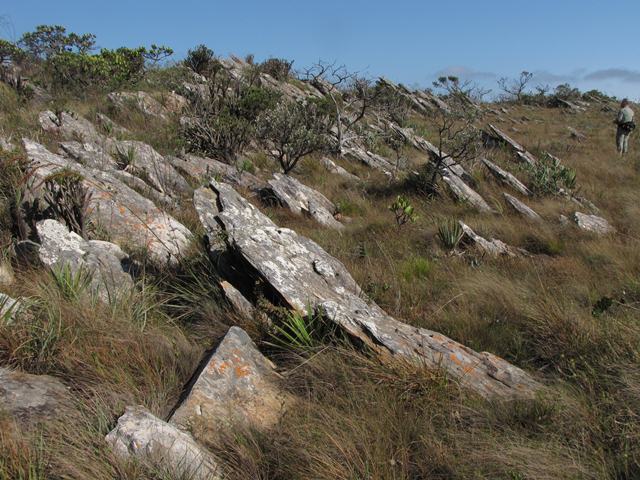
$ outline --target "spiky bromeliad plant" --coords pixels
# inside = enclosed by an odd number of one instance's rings
[[[444,247],[448,250],[454,250],[462,238],[464,232],[459,222],[454,219],[450,218],[438,223],[438,229],[437,236]]]

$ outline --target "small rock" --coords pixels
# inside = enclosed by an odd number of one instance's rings
[[[505,192],[503,195],[508,205],[515,211],[524,217],[536,221],[541,221],[542,219],[539,214],[519,200],[511,195]]]
[[[575,212],[573,216],[574,222],[583,230],[600,235],[604,235],[615,232],[615,228],[610,225],[608,221],[601,217],[594,215],[585,214],[580,212]]]
[[[212,455],[196,443],[191,436],[172,425],[157,418],[141,406],[126,407],[125,413],[118,420],[117,426],[105,437],[106,442],[111,446],[115,454],[123,458],[134,458],[151,463],[162,469],[167,469],[180,478],[187,478],[191,480],[219,480],[223,478],[221,471]]]
[[[0,409],[11,415],[24,424],[34,424],[39,422],[57,418],[62,409],[70,405],[70,395],[68,389],[56,378],[45,375],[32,375],[0,367]]]

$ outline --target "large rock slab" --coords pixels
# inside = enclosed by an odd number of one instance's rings
[[[130,140],[122,141],[113,140],[109,142],[110,144],[110,150],[112,154],[131,161],[127,168],[129,172],[144,177],[145,181],[161,193],[173,196],[189,196],[191,192],[189,184],[186,181],[165,158],[149,145],[143,142]]]
[[[462,243],[470,244],[474,246],[484,253],[494,257],[504,256],[509,257],[514,257],[528,254],[523,250],[514,248],[497,239],[488,240],[475,232],[467,225],[461,221],[459,223],[463,231]]]
[[[210,357],[188,392],[187,396],[171,417],[170,422],[184,429],[196,429],[200,426],[212,431],[223,425],[230,427],[237,425],[265,428],[271,427],[279,421],[287,398],[277,384],[278,378],[272,363],[261,354],[250,338],[241,328],[235,326],[230,328],[223,340]]]
[[[98,240],[86,240],[56,220],[49,219],[38,222],[36,226],[40,242],[39,257],[43,264],[52,269],[58,269],[69,268],[72,273],[89,276],[90,280],[89,288],[104,300],[116,298],[133,287],[133,280],[125,269],[128,262],[128,255],[123,252],[120,247],[112,243]]]
[[[482,162],[493,176],[502,183],[509,186],[523,195],[527,196],[531,196],[532,193],[519,179],[509,172],[503,169],[494,163],[483,157]]]
[[[111,447],[115,454],[125,459],[134,458],[151,464],[177,477],[192,480],[220,480],[224,477],[213,456],[206,450],[197,444],[190,435],[156,417],[141,406],[127,407],[124,414],[119,418],[116,427],[104,438]]]
[[[257,191],[265,188],[265,183],[254,175],[248,172],[243,172],[232,166],[210,158],[188,154],[180,157],[171,156],[166,158],[178,171],[182,172],[201,184],[207,182],[212,178],[219,177],[221,181],[252,191]]]
[[[45,375],[32,375],[0,367],[0,410],[5,412],[24,424],[33,424],[58,417],[62,410],[70,405],[70,392],[57,378]]]
[[[220,285],[223,295],[229,304],[237,314],[247,320],[253,320],[256,312],[254,307],[239,290],[235,288],[232,284],[227,281],[221,281]]]
[[[509,194],[503,191],[503,195],[508,205],[516,212],[522,216],[530,220],[537,221],[542,221],[542,218],[532,209],[521,201]]]
[[[356,145],[350,145],[344,149],[344,155],[354,159],[368,166],[369,167],[382,172],[388,176],[392,176],[396,169],[394,165],[390,161],[383,157]]]
[[[32,174],[31,187],[33,195],[38,195],[38,188],[49,175],[67,169],[81,175],[84,179],[82,183],[91,195],[89,206],[89,218],[110,234],[111,240],[120,245],[147,249],[151,260],[158,264],[174,263],[180,258],[190,243],[191,234],[188,229],[172,217],[157,207],[153,202],[129,187],[108,172],[83,166],[72,160],[53,154],[41,145],[28,139],[22,139],[29,161]]]
[[[605,219],[599,216],[586,214],[579,212],[575,212],[573,216],[574,221],[580,229],[599,235],[604,235],[615,232],[615,228]]]
[[[40,113],[38,117],[39,122],[43,130],[69,140],[78,141],[84,143],[88,142],[97,143],[101,143],[104,138],[96,129],[92,123],[80,116],[72,112],[62,111],[57,114],[48,110]]]
[[[288,229],[279,227],[226,184],[212,182],[209,193],[201,196],[214,199],[207,207],[203,202],[197,208],[209,237],[217,238],[224,237],[228,246],[237,256],[238,268],[253,272],[260,277],[269,290],[271,297],[279,298],[283,305],[304,313],[309,305],[384,357],[410,361],[428,368],[440,368],[469,388],[485,397],[530,397],[539,386],[526,372],[489,353],[478,353],[436,332],[404,324],[391,317],[373,302],[367,302],[363,293],[344,265],[328,254],[316,243]]]
[[[336,229],[342,229],[343,225],[334,218],[336,207],[332,202],[319,192],[303,184],[293,177],[279,173],[275,173],[272,179],[268,181],[269,187],[264,194],[265,200],[269,202],[273,199],[279,204],[287,208],[296,214],[309,216],[325,227]]]

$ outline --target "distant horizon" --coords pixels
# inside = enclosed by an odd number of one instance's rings
[[[401,0],[391,4],[378,0],[341,2],[337,0],[326,0],[322,8],[310,3],[281,0],[267,5],[257,0],[238,1],[232,5],[218,1],[204,2],[185,0],[177,7],[175,2],[140,0],[133,6],[121,0],[89,7],[78,0],[69,0],[61,4],[38,0],[24,0],[1,8],[0,37],[15,41],[41,24],[59,24],[74,32],[96,34],[98,47],[111,48],[163,44],[175,49],[174,61],[183,58],[189,49],[202,43],[221,56],[254,54],[257,60],[276,57],[294,60],[294,69],[300,70],[319,60],[333,61],[374,77],[381,76],[413,88],[428,88],[439,75],[453,75],[499,93],[497,82],[500,77],[515,78],[524,70],[534,73],[530,86],[549,85],[552,89],[565,82],[584,91],[595,89],[616,97],[640,101],[640,65],[630,63],[636,39],[633,28],[619,28],[621,18],[640,18],[640,1],[614,0],[603,6],[587,1],[567,0],[558,5],[551,0],[523,1],[515,9],[513,1],[493,0],[490,7],[470,0],[459,0],[455,6],[426,1]]]

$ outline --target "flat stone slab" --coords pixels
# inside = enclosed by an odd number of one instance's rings
[[[325,227],[336,229],[342,229],[344,226],[334,218],[336,207],[332,202],[319,192],[303,184],[293,177],[278,173],[274,173],[273,178],[268,181],[269,186],[268,190],[265,190],[264,197],[268,200],[275,199],[277,203],[298,215],[306,215],[312,218]]]
[[[230,328],[223,340],[210,357],[190,389],[186,398],[171,417],[169,422],[183,429],[196,429],[200,426],[213,431],[223,425],[230,427],[237,425],[250,426],[264,429],[272,426],[280,420],[287,397],[277,385],[278,378],[272,363],[262,355],[248,335],[240,328],[235,326]]]
[[[227,281],[220,282],[220,286],[227,301],[236,313],[248,320],[252,320],[254,318],[255,310],[254,306],[245,298],[243,294]]]
[[[522,161],[530,165],[534,165],[537,163],[537,159],[530,153],[520,144],[514,140],[509,136],[505,133],[493,125],[489,124],[489,127],[494,135],[502,142],[512,147],[515,152],[517,157]]]
[[[586,214],[579,212],[575,212],[572,218],[579,228],[585,231],[600,235],[610,234],[615,232],[615,228],[605,219],[599,216]]]
[[[358,176],[352,174],[345,169],[334,162],[334,161],[327,157],[322,157],[320,160],[321,165],[328,171],[341,177],[347,180],[353,181],[355,182],[360,180]]]
[[[151,464],[176,476],[175,478],[187,478],[191,480],[220,480],[224,477],[213,456],[206,450],[197,444],[190,435],[154,416],[142,406],[132,406],[126,408],[125,413],[119,418],[116,426],[105,438],[106,442],[110,445],[116,455],[125,459],[134,458]]]
[[[460,202],[469,204],[479,211],[487,213],[494,213],[494,211],[484,199],[484,198],[468,185],[457,175],[453,174],[446,168],[442,170],[441,176],[443,181],[448,187],[450,192],[455,199]]]
[[[19,421],[25,424],[33,424],[58,417],[62,409],[70,405],[70,392],[57,378],[45,375],[32,375],[0,367],[0,410],[4,411]]]
[[[521,201],[509,194],[503,191],[503,196],[508,205],[516,212],[522,216],[530,220],[537,221],[542,221],[542,217],[532,209]]]
[[[328,254],[316,243],[288,229],[279,227],[227,185],[212,181],[208,196],[214,200],[207,207],[203,201],[198,210],[209,237],[224,238],[229,248],[237,257],[237,269],[246,268],[258,274],[271,291],[289,308],[304,313],[309,305],[384,357],[414,362],[427,368],[442,369],[465,386],[485,397],[531,397],[540,385],[522,370],[487,352],[478,353],[436,332],[411,326],[398,321],[387,314],[375,303],[367,301],[362,291],[343,264]]]
[[[265,183],[254,175],[248,172],[242,172],[232,166],[210,158],[189,154],[179,157],[171,156],[166,158],[177,170],[184,173],[198,182],[203,183],[207,182],[212,178],[219,177],[221,181],[252,191],[258,191],[265,187]]]
[[[124,270],[124,266],[128,259],[128,255],[123,252],[119,246],[109,242],[94,240],[86,240],[56,220],[49,219],[38,222],[36,226],[40,242],[39,257],[43,264],[52,269],[59,269],[68,268],[75,274],[85,274],[91,278],[89,288],[105,301],[117,297],[133,287],[133,281],[130,275]]]
[[[151,95],[142,91],[136,92],[113,92],[108,94],[107,98],[109,102],[118,109],[125,109],[133,106],[146,116],[163,120],[167,120],[172,111],[164,106]]]
[[[111,240],[123,247],[128,246],[148,249],[152,261],[158,264],[175,263],[188,248],[191,237],[189,230],[172,217],[160,209],[150,200],[126,185],[110,173],[84,166],[70,159],[51,153],[41,145],[28,139],[22,139],[29,161],[32,174],[31,183],[32,195],[37,196],[42,183],[49,175],[67,169],[83,176],[82,184],[92,194],[89,206],[89,218],[96,222],[109,233]]]

